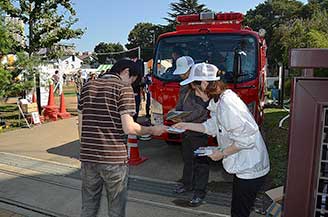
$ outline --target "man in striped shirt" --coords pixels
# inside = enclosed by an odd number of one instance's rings
[[[131,85],[141,77],[142,73],[138,68],[136,63],[130,60],[124,59],[119,61],[114,65],[109,73],[104,74],[101,78],[87,82],[82,89],[79,107],[79,120],[80,140],[80,153],[81,167],[82,189],[82,217],[96,217],[99,209],[101,194],[104,185],[107,193],[108,207],[108,216],[113,217],[118,217],[125,216],[125,210],[127,198],[128,162],[127,148],[124,135],[129,134],[142,135],[146,134],[159,135],[166,131],[166,127],[162,126],[144,127],[134,122],[133,117],[136,110],[134,95]]]

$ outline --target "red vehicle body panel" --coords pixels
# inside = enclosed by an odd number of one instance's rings
[[[258,42],[258,54],[257,61],[258,65],[257,70],[257,77],[253,80],[236,84],[228,84],[228,87],[237,93],[246,104],[255,102],[255,111],[253,114],[258,124],[261,125],[263,121],[263,110],[265,94],[264,95],[265,89],[266,65],[266,48],[265,41],[258,33],[253,31],[248,28],[242,28],[240,23],[236,24],[229,24],[225,23],[221,24],[214,24],[210,22],[206,22],[205,24],[197,23],[190,26],[185,23],[181,23],[181,25],[177,27],[177,31],[161,34],[158,39],[157,44],[161,39],[173,36],[193,35],[214,34],[227,34],[250,35],[254,36]],[[162,106],[164,116],[164,125],[172,125],[173,123],[165,120],[166,115],[168,111],[175,107],[178,100],[180,86],[178,82],[168,82],[162,81],[153,76],[152,80],[153,82],[150,88],[152,98],[159,102]],[[179,134],[169,134],[167,133],[158,138],[168,141],[180,142],[181,138]]]

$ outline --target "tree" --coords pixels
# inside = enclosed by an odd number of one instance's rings
[[[94,52],[99,53],[107,53],[123,51],[124,50],[123,45],[122,45],[119,43],[109,43],[101,42],[95,46],[94,51]]]
[[[272,39],[275,30],[282,24],[293,21],[300,18],[303,5],[304,4],[300,2],[295,0],[273,0],[267,1],[256,6],[255,9],[248,10],[245,16],[244,25],[249,26],[256,31],[262,28],[266,30],[266,36],[265,36],[268,47],[268,60],[270,65],[278,64],[279,55],[277,51],[272,50],[277,41],[273,40]]]
[[[320,11],[325,10],[327,13],[328,9],[328,0],[312,0],[302,8],[302,10],[301,14],[302,18],[306,19],[310,19],[317,11]]]
[[[124,51],[124,46],[119,43],[109,43],[101,42],[95,46],[94,51],[96,53],[112,53]],[[98,61],[99,63],[104,64],[108,62],[108,60],[113,56],[111,55],[105,55],[99,54],[98,56],[97,54]]]
[[[280,25],[274,33],[272,40],[276,42],[273,50],[277,52],[276,56],[280,55],[280,61],[286,65],[288,64],[289,52],[291,48],[328,48],[328,13],[325,11],[318,11],[313,14],[312,19],[298,19],[292,22]]]
[[[128,43],[124,46],[128,49],[139,47],[141,48],[141,58],[145,60],[149,60],[152,56],[154,44],[155,44],[156,38],[160,33],[160,28],[161,27],[151,23],[137,23],[134,27],[130,32],[128,36]]]
[[[25,52],[20,52],[16,53],[17,59],[14,63],[9,63],[0,64],[0,98],[11,96],[16,96],[21,94],[25,90],[30,89],[33,85],[33,75],[35,72],[35,66],[34,68],[35,63],[31,60],[35,58],[29,58]],[[14,39],[8,30],[7,25],[4,23],[3,16],[0,16],[0,58],[6,58],[8,54],[12,54],[16,43]],[[24,77],[24,80],[19,79],[20,77]]]
[[[206,12],[210,11],[204,4],[200,4],[199,5],[198,0],[179,0],[178,2],[174,3],[170,3],[170,8],[171,12],[168,12],[168,16],[169,15],[167,18],[163,18],[170,24],[168,26],[173,30],[177,24],[176,19],[178,15],[197,14],[202,12]]]
[[[72,29],[72,26],[79,20],[73,17],[77,14],[76,13],[72,6],[71,0],[18,0],[0,0],[0,8],[7,14],[12,17],[22,20],[29,31],[27,32],[28,44],[23,48],[29,53],[29,58],[33,56],[33,54],[41,48],[51,48],[54,44],[59,42],[62,40],[66,40],[74,38],[78,38],[82,36],[84,32],[82,29]],[[41,113],[40,75],[36,74],[37,97],[39,110]],[[35,71],[33,70],[28,73],[35,73]],[[30,62],[34,62],[31,58]]]
[[[10,51],[11,51],[14,44],[14,41],[12,37],[8,31],[6,25],[5,25],[3,17],[1,11],[0,12],[0,59],[2,55],[6,54]]]
[[[76,13],[73,8],[70,0],[42,0],[44,1],[36,0],[20,0],[18,5],[16,0],[0,0],[0,6],[9,16],[18,18],[23,21],[29,30],[27,34],[29,42],[25,49],[30,55],[41,48],[50,48],[54,44],[63,40],[82,37],[83,29],[72,29],[72,26],[79,20],[74,17]]]

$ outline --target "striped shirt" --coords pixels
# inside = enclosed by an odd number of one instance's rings
[[[119,76],[115,75],[108,75],[103,78],[95,80],[91,80],[82,88],[79,106],[79,110],[82,111],[82,129],[80,149],[80,160],[90,162],[114,164],[126,164],[128,159],[127,152],[127,148],[125,142],[121,119],[121,115],[126,114],[134,115],[135,111],[135,101],[132,87],[121,80]]]

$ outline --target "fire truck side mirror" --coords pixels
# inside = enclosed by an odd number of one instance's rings
[[[233,69],[233,80],[235,88],[236,88],[237,83],[238,79],[242,74],[242,63],[241,56],[245,54],[245,52],[238,48],[236,48],[234,52],[234,56]]]

